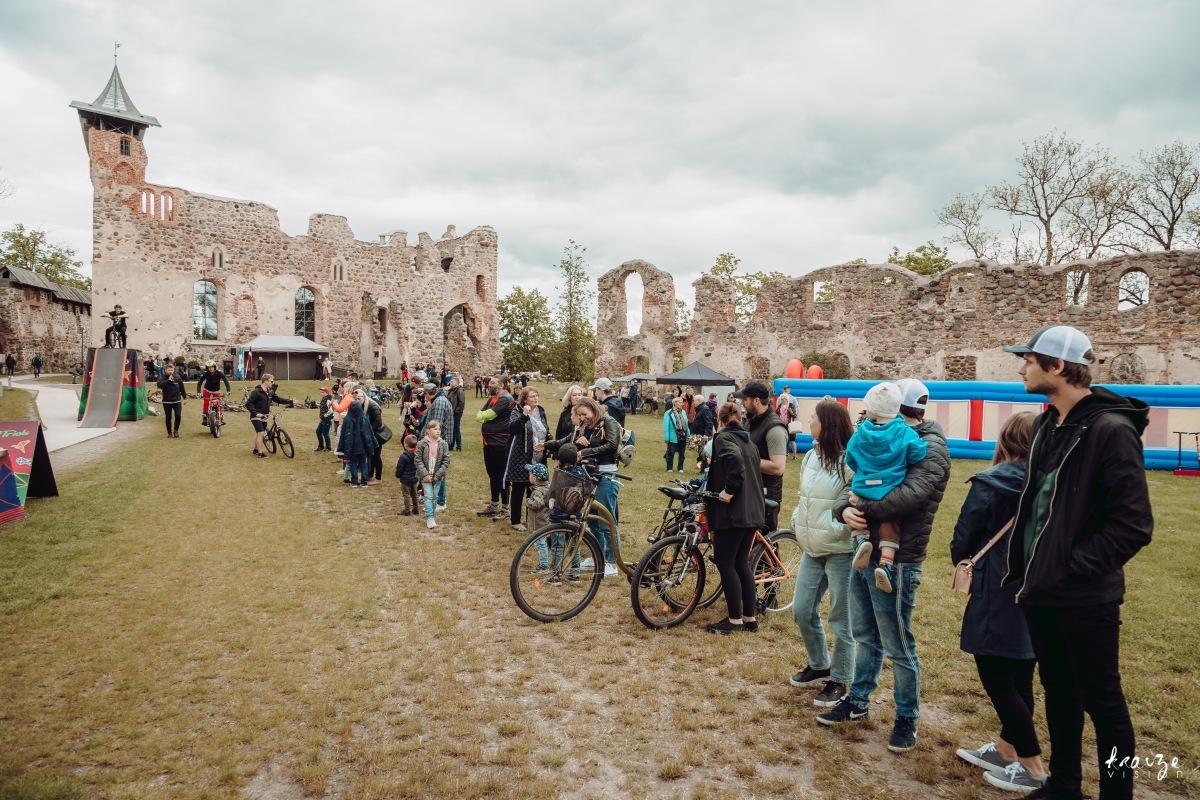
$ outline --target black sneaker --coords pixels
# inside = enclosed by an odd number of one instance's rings
[[[898,716],[895,719],[894,727],[888,743],[888,749],[893,752],[905,752],[915,748],[917,737],[917,720]]]
[[[759,629],[759,625],[757,620],[747,620],[743,617],[743,628],[744,632],[753,633],[757,633]]]
[[[828,711],[817,716],[817,722],[822,725],[831,726],[868,718],[869,708],[859,708],[846,696],[841,699]]]
[[[823,690],[813,699],[813,704],[818,707],[833,707],[844,697],[848,694],[848,685],[831,680],[825,683]]]
[[[829,679],[831,674],[831,669],[815,670],[807,665],[803,670],[792,676],[789,682],[793,687],[810,687],[819,685]]]
[[[744,623],[736,624],[732,623],[727,617],[718,622],[707,625],[706,630],[713,633],[718,633],[724,635],[728,635],[732,633],[738,633],[745,632],[745,627]]]
[[[263,452],[259,451],[254,454],[259,458],[262,459],[268,458],[268,455]]]

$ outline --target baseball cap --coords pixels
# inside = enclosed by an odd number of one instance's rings
[[[1093,348],[1087,336],[1074,327],[1064,325],[1044,327],[1035,333],[1026,345],[1007,346],[1003,348],[1006,352],[1022,355],[1029,353],[1034,353],[1053,358],[1057,358],[1069,363],[1088,364],[1085,354]]]
[[[894,383],[901,393],[901,405],[907,407],[918,409],[926,409],[929,391],[925,384],[914,378],[903,378]]]
[[[547,481],[549,478],[549,473],[547,467],[542,464],[529,464],[524,467],[528,471],[535,477],[542,481]]]
[[[330,392],[330,388],[325,386],[321,386],[323,387],[320,387],[320,392],[324,394],[329,394]]]
[[[605,377],[597,378],[594,384],[588,387],[590,389],[599,389],[605,391],[611,390],[612,386],[613,386],[612,381]]]
[[[770,389],[763,381],[751,381],[740,391],[731,395],[736,399],[740,399],[747,397],[760,399],[764,401],[770,399]]]
[[[426,394],[436,394],[438,390],[438,386],[431,382],[425,384],[423,388]]]

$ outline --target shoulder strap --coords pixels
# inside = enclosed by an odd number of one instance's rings
[[[1015,521],[1015,516],[1006,523],[984,547],[973,557],[969,560],[972,566],[976,565],[982,558],[1010,529]]]

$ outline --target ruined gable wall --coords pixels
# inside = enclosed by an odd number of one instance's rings
[[[1099,381],[1200,384],[1200,251],[1168,251],[1046,267],[974,261],[961,263],[935,276],[922,277],[894,265],[840,265],[763,285],[754,316],[743,325],[733,323],[732,286],[708,276],[696,282],[696,306],[691,330],[682,343],[691,357],[740,380],[782,375],[789,360],[811,350],[841,352],[849,358],[854,378],[881,378],[912,374],[929,379],[1016,380],[1014,357],[1001,351],[1003,346],[1024,341],[1043,324],[1072,324],[1088,334],[1101,361],[1093,372]],[[1150,280],[1150,302],[1138,308],[1118,312],[1118,286],[1124,273],[1143,270]],[[1067,306],[1067,274],[1079,271],[1088,274],[1088,301],[1082,306]],[[814,302],[814,282],[832,281],[835,295],[831,302]]]
[[[599,302],[596,340],[606,342],[603,352],[597,345],[596,374],[615,377],[635,372],[637,356],[648,358],[650,373],[665,374],[671,371],[673,354],[676,348],[674,283],[670,274],[643,260],[630,260],[600,276],[597,285]],[[635,273],[639,275],[643,283],[642,322],[637,335],[628,335],[626,286],[629,276]]]
[[[461,330],[449,331],[446,339],[460,343],[453,366],[469,373],[486,371],[500,361],[498,316],[496,312],[497,234],[489,227],[478,228],[459,238],[450,229],[439,242],[422,233],[412,246],[403,231],[379,237],[379,242],[356,241],[344,216],[313,215],[307,236],[289,236],[281,230],[276,210],[260,203],[219,198],[139,181],[138,163],[144,176],[145,154],[140,141],[131,141],[133,168],[123,169],[109,158],[117,134],[92,130],[88,141],[93,159],[94,210],[93,294],[98,308],[120,301],[131,314],[129,344],[162,356],[184,354],[199,360],[226,355],[229,348],[261,334],[293,335],[296,291],[305,286],[316,295],[316,341],[330,347],[333,364],[370,373],[385,359],[392,374],[403,361],[442,359],[444,316],[461,304],[467,312]],[[218,287],[218,341],[200,342],[192,338],[192,293],[196,280],[212,280]],[[99,345],[104,327],[93,326],[92,341]],[[155,197],[154,214],[147,212],[146,194]]]

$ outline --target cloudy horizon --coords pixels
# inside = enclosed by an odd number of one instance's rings
[[[413,4],[291,2],[158,4],[50,0],[0,9],[0,70],[8,77],[10,121],[0,132],[0,174],[17,192],[0,206],[0,227],[22,222],[73,248],[90,269],[92,187],[72,100],[92,101],[109,77],[113,40],[121,42],[118,65],[132,100],[164,125],[146,133],[149,182],[264,203],[277,209],[284,232],[300,236],[315,212],[344,215],[360,241],[397,229],[433,234],[491,224],[500,235],[499,290],[556,286],[556,265],[569,239],[583,245],[593,278],[629,259],[644,259],[674,274],[677,294],[691,301],[692,283],[722,252],[734,252],[746,270],[773,270],[793,275],[860,257],[876,262],[946,235],[934,213],[954,196],[1011,178],[1021,142],[1055,130],[1110,150],[1118,161],[1177,140],[1200,143],[1193,33],[1200,18],[1200,4],[1171,0],[1139,3],[1018,0],[998,3],[808,2],[740,4],[619,2],[583,9],[542,2]]]

